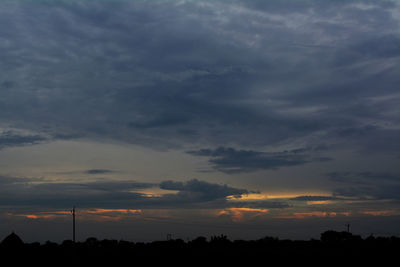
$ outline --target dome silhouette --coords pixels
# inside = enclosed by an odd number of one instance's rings
[[[22,240],[18,235],[13,232],[11,234],[4,238],[2,242],[1,243],[2,246],[9,247],[19,247],[24,245],[23,241]]]

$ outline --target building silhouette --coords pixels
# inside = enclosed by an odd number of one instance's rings
[[[13,231],[11,234],[4,238],[1,244],[3,247],[12,248],[18,248],[23,246],[24,244],[24,243],[20,237],[16,234]]]

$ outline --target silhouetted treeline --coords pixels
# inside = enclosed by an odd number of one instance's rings
[[[268,236],[257,240],[230,240],[226,235],[212,236],[211,238],[199,237],[190,241],[185,241],[181,239],[173,239],[166,241],[156,241],[147,243],[118,240],[99,240],[93,237],[89,238],[85,241],[75,243],[68,239],[59,244],[48,241],[44,244],[36,243],[25,243],[14,233],[4,239],[0,246],[0,254],[3,259],[11,257],[15,260],[25,260],[31,262],[39,262],[44,261],[56,264],[60,263],[107,263],[145,261],[149,263],[181,263],[191,265],[198,263],[206,264],[215,262],[224,263],[263,263],[267,265],[272,262],[290,262],[294,263],[307,261],[328,265],[332,263],[343,264],[347,262],[358,263],[370,263],[375,262],[381,264],[397,258],[400,252],[400,237],[376,237],[370,236],[364,239],[359,236],[346,232],[327,231],[321,234],[320,240],[299,241],[293,240],[282,240]]]

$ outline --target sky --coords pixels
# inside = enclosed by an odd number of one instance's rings
[[[296,239],[319,238],[320,233],[327,230],[344,231],[348,223],[353,234],[400,235],[400,0],[328,0],[324,1],[310,0],[163,0],[0,0],[0,239],[14,230],[25,242],[72,239],[72,207],[77,206],[77,239],[83,241],[90,237],[144,241],[163,240],[168,236],[189,240],[199,236],[225,234],[232,239],[255,239],[267,236]]]

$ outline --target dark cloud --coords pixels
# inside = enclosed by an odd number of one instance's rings
[[[236,0],[236,2],[245,6],[253,8],[259,10],[272,10],[275,12],[286,14],[287,13],[304,13],[307,9],[312,8],[313,10],[322,12],[324,14],[331,14],[337,12],[341,12],[350,9],[350,12],[354,12],[357,10],[361,11],[360,14],[365,14],[363,8],[367,8],[371,11],[383,8],[387,9],[396,7],[393,1],[386,0],[377,2],[372,0],[354,0],[350,2],[344,2],[341,0],[332,0],[325,2],[314,1],[304,0],[299,0],[294,3],[289,1],[273,0],[267,1],[260,0],[256,0],[246,1]],[[361,5],[365,5],[364,7]]]
[[[138,193],[130,192],[135,190],[155,187],[155,184],[129,181],[111,181],[103,182],[103,181],[83,183],[59,182],[50,182],[43,179],[33,178],[18,178],[6,176],[0,176],[0,183],[2,186],[0,190],[1,194],[0,201],[1,205],[12,206],[37,206],[63,208],[73,205],[79,205],[87,207],[96,207],[107,206],[118,207],[119,204],[125,206],[133,200],[143,198],[142,194]]]
[[[380,36],[376,38],[372,38],[365,40],[362,42],[349,47],[349,50],[352,51],[353,55],[357,55],[358,57],[362,57],[370,59],[373,58],[395,58],[400,56],[400,50],[399,52],[400,44],[400,36],[392,34],[387,34],[389,35]]]
[[[250,150],[238,150],[231,148],[220,147],[216,149],[202,149],[195,151],[186,152],[192,155],[210,157],[209,161],[216,170],[227,173],[234,173],[249,172],[268,169],[277,169],[281,167],[300,165],[315,161],[325,161],[331,159],[322,157],[317,158],[313,158],[304,152],[310,152],[306,149],[300,149],[278,152],[262,152]]]
[[[291,207],[292,206],[287,203],[282,201],[241,201],[243,202],[228,203],[227,207],[237,208],[241,208],[260,209],[283,209]]]
[[[239,199],[243,194],[248,194],[250,191],[243,189],[202,181],[195,179],[184,182],[165,181],[158,184],[134,182],[135,181],[100,181],[84,183],[63,183],[49,182],[42,179],[30,178],[20,178],[1,176],[0,181],[1,186],[0,191],[0,204],[3,206],[25,206],[29,207],[66,208],[70,206],[75,205],[82,207],[99,208],[147,208],[152,209],[177,208],[200,208],[204,209],[209,208],[213,209],[217,208],[234,207],[253,207],[284,208],[288,206],[284,203],[275,202],[267,203],[260,202],[256,203],[251,202],[231,203],[225,198],[232,196]],[[158,196],[141,193],[142,188],[150,190],[158,187],[165,190],[177,191]]]
[[[396,93],[398,67],[395,60],[398,56],[398,22],[391,12],[397,6],[391,1],[372,2],[368,1],[332,1],[321,3],[314,1],[298,1],[291,3],[284,1],[189,1],[185,2],[139,1],[121,1],[111,3],[87,1],[27,2],[2,2],[1,13],[2,35],[0,69],[8,79],[0,82],[0,122],[6,122],[18,127],[46,133],[54,138],[104,138],[154,147],[176,147],[196,141],[211,146],[234,144],[253,147],[272,145],[289,140],[306,138],[317,133],[327,133],[318,142],[342,140],[346,145],[361,146],[375,139],[377,132],[365,135],[363,143],[354,143],[349,136],[331,134],[336,128],[357,129],[374,120],[384,121],[391,125],[399,123],[393,112],[398,103],[392,99],[364,104],[374,98]],[[381,133],[394,137],[396,133],[384,126]],[[385,146],[389,150],[388,142],[382,141],[378,146]],[[32,140],[24,140],[19,143],[30,144]]]
[[[9,131],[0,132],[0,149],[7,147],[16,146],[32,145],[40,143],[49,140],[46,137],[39,135],[24,134],[9,130]]]
[[[242,198],[240,197],[249,193],[257,193],[246,189],[237,188],[226,185],[217,184],[193,179],[185,182],[165,181],[159,184],[161,189],[179,191],[175,193],[166,194],[161,197],[152,199],[148,202],[155,206],[167,208],[191,208],[210,209],[237,208],[262,208],[281,209],[289,207],[287,203],[274,201],[247,201],[243,200],[239,201],[228,201],[226,197],[232,197],[238,200]]]
[[[349,183],[378,182],[382,181],[391,182],[400,182],[400,174],[396,173],[384,172],[379,172],[366,171],[362,172],[331,172],[326,174],[332,181],[337,182]]]
[[[370,184],[368,185],[363,185],[351,186],[343,188],[338,188],[334,190],[333,194],[337,196],[351,197],[355,197],[360,199],[364,199],[369,200],[367,199],[384,200],[400,200],[400,184],[389,185],[379,184]]]
[[[331,131],[331,138],[338,140],[346,140],[346,143],[351,141],[353,145],[357,145],[357,151],[360,151],[362,153],[381,153],[386,154],[399,155],[400,143],[400,131],[397,129],[392,129],[374,125],[365,125],[363,126],[355,127],[351,127],[337,128]]]
[[[177,199],[184,201],[189,201],[189,202],[193,200],[198,201],[209,201],[221,199],[224,199],[228,196],[234,196],[239,197],[243,194],[247,194],[250,192],[245,189],[239,189],[231,187],[224,185],[214,184],[194,179],[186,182],[182,182],[166,181],[160,183],[160,188],[168,190],[176,190],[180,191],[176,194],[171,194],[166,196],[166,198]]]
[[[48,182],[42,179],[32,178],[20,178],[0,176],[0,206],[19,207],[24,207],[28,209],[43,208],[68,208],[73,205],[83,208],[118,208],[141,209],[213,209],[236,208],[254,208],[281,209],[289,207],[288,203],[273,201],[227,201],[228,196],[240,199],[241,195],[251,193],[248,190],[202,181],[195,179],[184,182],[166,181],[156,184],[125,181],[113,181],[105,182],[101,181],[85,183],[60,183]],[[158,187],[165,190],[178,191],[159,195],[148,195],[143,193],[139,190],[146,189],[150,190]]]
[[[101,174],[107,174],[115,172],[113,170],[103,169],[89,169],[91,170],[86,170],[85,173],[88,174],[94,175]]]
[[[44,180],[40,178],[36,178],[18,177],[14,177],[10,176],[0,175],[0,184],[4,185],[15,184],[19,184],[37,182],[41,182]]]
[[[298,201],[322,201],[331,200],[335,200],[339,199],[337,197],[327,196],[297,196],[299,197],[292,198],[289,200]]]
[[[400,176],[398,173],[382,172],[375,172],[367,171],[365,172],[333,172],[327,174],[331,181],[338,183],[340,185],[333,192],[335,196],[355,197],[364,199],[387,200],[391,199],[394,200],[399,200],[400,192]]]

